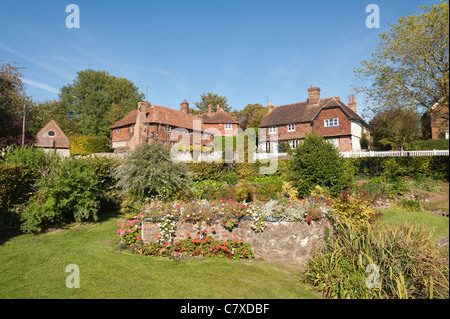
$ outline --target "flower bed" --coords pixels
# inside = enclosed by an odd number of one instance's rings
[[[248,203],[242,198],[235,198],[213,202],[204,200],[183,203],[179,202],[166,203],[156,201],[148,202],[138,217],[130,222],[119,224],[123,227],[118,230],[122,247],[132,247],[135,252],[144,255],[173,257],[179,260],[183,256],[225,257],[238,259],[259,257],[277,260],[284,260],[290,263],[301,263],[330,232],[332,223],[336,221],[328,201],[319,194],[300,199],[270,200],[253,198],[252,202]],[[137,224],[142,221],[142,230]]]

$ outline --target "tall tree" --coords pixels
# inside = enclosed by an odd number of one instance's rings
[[[413,107],[421,112],[429,109],[437,103],[443,104],[448,111],[449,103],[449,7],[448,0],[441,0],[441,4],[430,6],[421,6],[421,13],[400,18],[397,24],[390,24],[390,30],[379,35],[381,41],[373,53],[370,61],[361,61],[362,66],[354,70],[357,79],[371,82],[369,86],[355,87],[356,93],[363,93],[369,106],[364,111],[370,113],[381,108],[390,108],[398,106]]]
[[[96,71],[89,69],[88,70],[80,71],[72,83],[62,87],[59,95],[62,105],[66,110],[68,115],[76,124],[80,134],[85,135],[104,136],[109,137],[110,133],[109,127],[136,107],[137,103],[144,99],[144,95],[139,93],[137,87],[127,79],[114,76],[105,71]]]
[[[226,97],[220,96],[216,93],[209,92],[207,93],[202,93],[201,96],[201,101],[199,102],[195,102],[194,104],[197,108],[197,110],[191,109],[190,112],[194,114],[208,113],[208,105],[211,105],[213,113],[214,112],[215,112],[218,106],[228,113],[231,112],[231,107],[228,105]]]
[[[418,139],[421,135],[421,131],[420,127],[421,117],[412,107],[398,107],[378,112],[369,123],[369,130],[371,133],[374,148],[380,150],[400,150],[404,144]]]
[[[263,116],[267,114],[267,108],[260,104],[249,104],[240,112],[239,117],[239,126],[244,130],[248,127],[250,127],[257,128]]]
[[[23,74],[20,71],[20,67],[4,62],[0,60],[0,147],[4,147],[11,144],[21,144],[23,109],[25,103],[29,103],[29,99],[26,95],[24,85],[22,81]]]

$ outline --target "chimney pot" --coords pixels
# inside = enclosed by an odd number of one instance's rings
[[[180,108],[186,116],[187,115],[189,114],[189,104],[186,99],[180,104],[181,108]]]
[[[314,105],[318,104],[318,103],[320,99],[320,91],[321,91],[319,87],[313,87],[311,86],[308,90],[308,97],[309,103],[310,105]]]
[[[210,103],[208,106],[208,113],[212,113],[212,106]]]
[[[354,111],[356,114],[356,106],[355,97],[353,96],[354,97],[350,97],[350,101],[349,102],[348,107]]]

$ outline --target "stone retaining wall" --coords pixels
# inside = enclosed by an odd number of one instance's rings
[[[319,221],[314,221],[309,225],[305,222],[266,222],[266,227],[263,232],[255,233],[251,227],[251,221],[241,220],[238,227],[234,228],[231,232],[225,229],[217,222],[207,227],[207,236],[215,239],[224,241],[237,238],[249,243],[256,257],[271,261],[299,265],[303,264],[312,253],[324,243],[324,238],[325,230],[328,226],[330,236],[332,233],[332,226],[328,219],[323,219]],[[195,224],[178,221],[176,225],[175,237],[175,241],[180,240],[183,235],[190,232],[191,238],[196,238],[197,229]],[[142,235],[144,243],[148,243],[156,240],[155,234],[159,232],[158,223],[143,221]],[[211,227],[215,227],[215,232],[211,231]]]

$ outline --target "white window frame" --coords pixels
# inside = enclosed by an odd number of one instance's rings
[[[166,125],[165,131],[170,133],[172,131],[172,127],[170,125]]]
[[[294,149],[298,147],[300,142],[299,139],[292,139],[294,140],[289,140],[289,146],[290,144],[291,149]]]
[[[120,134],[120,128],[116,128],[116,135],[119,134]]]
[[[268,130],[269,134],[273,134],[276,133],[276,126],[270,126]]]
[[[224,124],[225,131],[226,130],[232,130],[232,124],[228,123]]]
[[[288,130],[286,131],[290,132],[294,132],[295,130],[295,124],[291,123],[292,124],[288,124]]]
[[[129,133],[133,133],[133,126],[130,126],[129,129]]]
[[[335,127],[339,126],[339,120],[338,118],[334,118],[332,119],[328,119],[324,120],[324,127]]]

